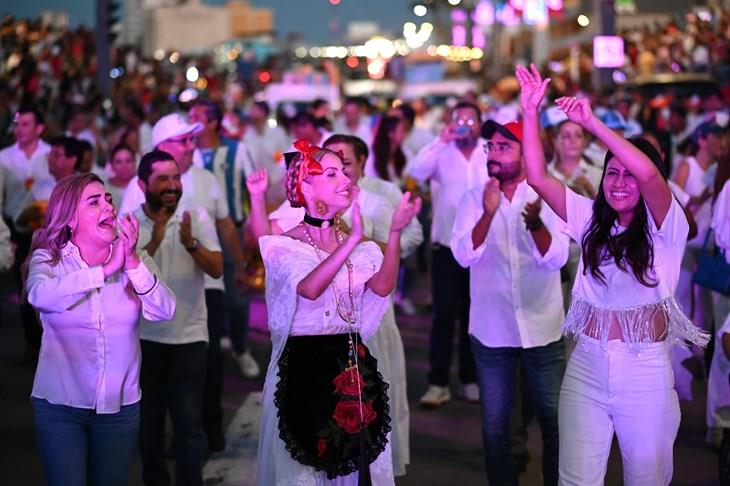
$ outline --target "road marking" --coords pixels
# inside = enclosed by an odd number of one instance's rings
[[[231,422],[226,432],[226,449],[219,453],[212,455],[205,465],[203,472],[203,478],[206,486],[255,486],[257,450],[260,425],[262,393],[256,392],[249,394]]]

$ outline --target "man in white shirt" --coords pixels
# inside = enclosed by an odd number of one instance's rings
[[[558,485],[558,397],[565,366],[565,350],[560,331],[564,316],[559,269],[567,262],[569,239],[562,231],[561,221],[540,199],[527,183],[522,153],[522,122],[512,122],[502,125],[489,119],[482,128],[490,180],[481,187],[473,188],[464,195],[458,207],[452,235],[451,247],[459,264],[472,270],[470,283],[471,299],[469,330],[482,402],[482,431],[489,484],[516,485],[518,473],[513,464],[511,449],[511,421],[515,396],[517,361],[521,361],[522,373],[540,422],[543,442],[543,480],[545,485]]]
[[[205,288],[205,275],[218,279],[223,274],[223,260],[215,227],[206,210],[197,206],[180,203],[183,191],[179,166],[170,154],[156,150],[145,155],[140,162],[138,183],[145,196],[145,203],[133,213],[139,222],[138,249],[144,249],[154,260],[160,271],[160,276],[175,294],[178,302],[174,318],[169,321],[152,323],[142,318],[140,324],[142,363],[140,378],[142,397],[140,412],[140,445],[143,467],[143,480],[146,485],[170,484],[164,457],[166,416],[169,410],[174,430],[176,463],[175,476],[178,484],[202,485],[202,436],[201,423],[203,390],[205,386],[208,336]]]
[[[13,274],[19,294],[22,287],[20,267],[27,257],[30,249],[32,233],[18,229],[15,224],[16,219],[27,206],[34,194],[40,190],[49,194],[55,182],[49,171],[47,158],[52,148],[40,138],[44,130],[43,116],[37,107],[29,105],[18,109],[14,116],[13,129],[16,142],[0,151],[0,169],[3,173],[3,188],[0,192],[3,197],[0,206],[11,233],[11,241],[16,244],[15,262],[13,268]],[[34,366],[40,348],[41,328],[35,316],[35,310],[26,302],[21,308],[21,318],[24,328],[25,349],[22,363]]]
[[[421,183],[430,181],[433,204],[433,222],[431,230],[432,256],[433,327],[431,333],[429,387],[419,402],[425,407],[437,407],[450,400],[449,373],[452,355],[455,321],[459,319],[459,377],[462,384],[462,396],[469,401],[478,402],[479,394],[471,349],[468,336],[469,298],[469,271],[459,266],[450,249],[452,228],[458,203],[465,192],[476,187],[482,187],[487,179],[487,170],[478,146],[484,142],[480,140],[481,113],[477,106],[468,102],[459,102],[454,107],[451,120],[439,138],[422,149],[407,165],[406,173]]]
[[[220,240],[232,256],[235,266],[235,280],[239,288],[243,285],[242,281],[245,277],[245,263],[241,242],[229,212],[225,195],[213,173],[193,165],[193,155],[195,148],[195,136],[203,129],[200,123],[189,124],[177,113],[160,118],[153,128],[153,142],[156,148],[170,154],[177,163],[182,173],[181,179],[184,190],[182,196],[183,204],[204,208],[216,226]],[[225,286],[223,278],[206,277],[206,297],[209,301],[208,309],[209,345],[209,366],[204,405],[204,425],[211,450],[222,450],[225,446],[222,425],[223,417],[221,403],[223,383],[223,359],[220,347],[220,341],[224,317],[224,294]],[[139,201],[141,192],[138,184],[134,178],[128,186],[123,195],[120,215],[135,209],[144,201]]]
[[[317,121],[312,114],[306,111],[301,111],[294,116],[291,120],[290,127],[295,140],[300,139],[306,139],[312,145],[321,146],[332,134],[322,127],[317,127]],[[291,145],[286,152],[292,152],[297,150]]]
[[[285,168],[282,162],[283,153],[287,150],[291,142],[282,128],[277,126],[268,126],[270,109],[266,101],[257,101],[250,107],[249,116],[251,123],[244,134],[244,142],[250,153],[255,170],[266,169],[268,174],[269,182],[269,187],[267,191],[267,207],[276,207],[286,199],[283,180],[285,175]]]

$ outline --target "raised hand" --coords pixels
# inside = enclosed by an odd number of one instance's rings
[[[494,215],[499,207],[501,198],[500,195],[500,181],[496,178],[491,178],[485,186],[482,201],[484,212],[489,215]]]
[[[556,103],[561,110],[565,112],[569,120],[586,128],[594,119],[594,115],[588,99],[584,98],[568,97],[562,97],[556,100]]]
[[[531,64],[529,70],[523,66],[517,66],[515,73],[521,88],[520,97],[520,103],[524,112],[536,112],[538,109],[544,97],[547,87],[552,79],[548,78],[542,79],[542,78],[535,64]]]
[[[137,219],[129,213],[128,215],[118,218],[119,239],[121,240],[125,257],[124,269],[127,270],[136,268],[139,264],[139,258],[136,251],[137,242],[139,234],[139,227]]]
[[[246,185],[249,192],[252,197],[262,195],[266,193],[268,186],[268,173],[266,169],[262,169],[254,172],[246,177]]]
[[[418,196],[411,202],[411,192],[405,192],[402,198],[392,217],[391,232],[399,232],[409,225],[413,218],[417,216],[421,209],[422,201]]]

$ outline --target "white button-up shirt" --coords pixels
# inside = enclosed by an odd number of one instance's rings
[[[77,247],[70,241],[61,251],[61,260],[55,265],[49,264],[50,252],[37,249],[32,256],[27,284],[29,302],[38,310],[43,329],[42,344],[32,392],[33,397],[47,400],[54,404],[95,410],[99,413],[117,413],[122,406],[140,401],[139,374],[141,359],[138,331],[140,312],[150,322],[171,319],[175,312],[175,296],[160,276],[159,271],[146,253],[140,254],[141,262],[136,269],[119,272],[105,279],[101,265],[89,267],[82,258]],[[161,328],[167,324],[155,323]]]
[[[191,166],[181,177],[183,192],[180,202],[183,206],[200,207],[207,211],[210,219],[214,222],[229,216],[228,205],[223,191],[214,174],[202,168]],[[123,194],[119,214],[126,214],[137,210],[145,201],[145,196],[138,184],[138,179],[136,175],[130,182]],[[223,277],[215,279],[205,274],[206,289],[225,290]],[[220,249],[220,242],[215,245]]]
[[[205,296],[205,274],[201,267],[196,264],[192,256],[185,248],[180,241],[179,233],[184,211],[188,211],[191,218],[191,228],[193,237],[199,240],[202,246],[211,251],[221,251],[215,227],[208,214],[202,207],[184,205],[181,201],[177,209],[167,222],[164,239],[152,258],[160,270],[160,276],[177,296],[177,308],[174,318],[164,325],[154,324],[143,318],[140,324],[140,339],[167,344],[185,344],[203,341],[208,342],[207,311]],[[154,222],[147,217],[140,207],[133,213],[139,222],[138,250],[142,250],[151,240]]]
[[[486,141],[479,139],[469,158],[465,158],[463,154],[453,142],[446,143],[438,139],[422,149],[408,164],[406,168],[406,173],[421,183],[430,180],[433,205],[433,218],[431,234],[431,241],[447,247],[450,245],[452,229],[457,207],[464,193],[475,187],[483,187],[488,177],[486,165],[486,156],[481,148]]]
[[[546,345],[559,339],[564,316],[559,269],[567,262],[569,238],[562,232],[564,224],[543,202],[540,217],[553,238],[546,254],[541,256],[530,233],[526,228],[522,214],[526,205],[539,197],[524,181],[518,185],[511,202],[500,192],[500,205],[492,220],[485,241],[474,250],[472,240],[472,232],[483,211],[482,197],[483,187],[474,188],[465,194],[458,207],[451,245],[454,256],[461,266],[470,268],[470,285],[471,303],[469,325],[469,333],[487,347],[517,347],[528,348]]]
[[[48,186],[52,189],[56,182],[49,172],[47,157],[50,152],[50,146],[39,139],[36,149],[29,158],[16,143],[0,151],[0,167],[4,172],[4,191],[5,201],[3,207],[4,215],[15,220],[20,213],[31,200],[31,194],[34,187],[42,186]]]

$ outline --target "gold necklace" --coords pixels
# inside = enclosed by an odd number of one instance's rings
[[[348,286],[349,310],[341,294],[337,289],[334,283],[334,278],[330,283],[335,295],[337,313],[343,320],[351,326],[354,326],[356,322],[356,313],[354,301],[353,278],[353,266],[348,257],[345,262],[348,274]],[[308,242],[314,249],[321,263],[323,260],[322,251],[314,241],[309,231],[304,222],[300,222],[300,225],[303,229]],[[336,237],[338,244],[342,244],[343,239],[339,229],[339,225],[337,223],[334,227]]]

